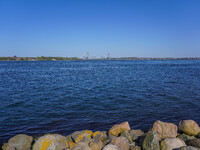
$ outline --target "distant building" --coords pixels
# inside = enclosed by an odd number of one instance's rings
[[[107,54],[107,59],[110,59],[110,53]]]
[[[18,61],[22,61],[24,59],[21,57],[19,57],[14,60]]]
[[[13,60],[17,60],[17,56],[15,54],[12,58]]]
[[[89,60],[89,52],[86,52],[86,56],[85,59],[88,60]]]

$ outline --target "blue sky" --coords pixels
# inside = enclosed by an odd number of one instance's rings
[[[57,56],[72,57],[70,56],[83,57],[88,51],[91,56],[101,57],[99,56],[107,56],[107,53],[111,53],[111,57],[194,57],[200,57],[200,0],[0,0],[0,56]]]

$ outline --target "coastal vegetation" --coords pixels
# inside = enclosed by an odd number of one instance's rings
[[[200,57],[193,57],[177,58],[168,57],[166,58],[161,58],[145,57],[120,57],[104,58],[86,58],[70,57],[53,57],[49,56],[49,57],[44,56],[38,57],[20,57],[15,56],[11,57],[0,57],[0,61],[57,61],[74,60],[199,60],[200,58]]]
[[[20,57],[15,56],[11,57],[0,57],[0,61],[48,61],[63,60],[81,60],[80,58],[74,57],[49,57],[51,56],[47,57],[43,56],[39,57]]]
[[[145,133],[141,130],[136,130],[131,129],[128,122],[124,122],[120,124],[117,124],[111,127],[108,132],[106,131],[97,131],[93,132],[90,130],[76,131],[69,135],[65,136],[58,134],[46,134],[40,137],[34,137],[23,134],[17,135],[9,139],[8,143],[5,143],[2,148],[4,150],[59,150],[200,150],[200,127],[195,121],[191,120],[184,120],[180,121],[178,126],[172,123],[165,122],[159,121],[154,122],[152,126],[149,131]]]

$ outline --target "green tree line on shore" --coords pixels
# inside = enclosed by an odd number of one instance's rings
[[[156,58],[140,57],[127,57],[105,58],[88,59],[84,58],[72,57],[49,57],[51,56],[47,57],[43,56],[39,57],[20,57],[14,56],[12,57],[0,57],[0,61],[56,61],[73,60],[195,60],[200,59],[200,57],[190,57],[186,58],[188,57],[182,58]]]
[[[47,57],[43,56],[39,57],[18,57],[15,56],[11,57],[0,57],[0,61],[49,61],[64,60],[81,60],[80,58],[74,57]]]

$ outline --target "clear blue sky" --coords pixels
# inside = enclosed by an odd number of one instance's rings
[[[130,56],[145,57],[200,57],[200,0],[0,0],[0,56],[11,56],[15,55],[20,56],[59,56],[70,57],[72,56],[83,57],[88,51],[91,56],[106,56],[108,52],[114,57]]]

